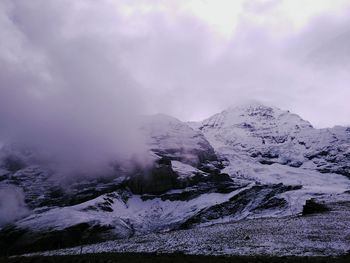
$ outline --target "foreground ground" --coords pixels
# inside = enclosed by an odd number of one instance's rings
[[[204,263],[208,262],[215,263],[223,263],[227,262],[240,263],[286,263],[346,263],[350,260],[350,255],[337,257],[279,257],[257,256],[258,257],[250,256],[232,256],[228,257],[220,256],[204,256],[186,255],[178,253],[170,254],[139,253],[99,253],[97,254],[69,255],[70,256],[54,256],[46,257],[42,256],[34,257],[24,257],[5,259],[0,258],[0,262],[15,263],[31,263],[35,262],[44,263],[54,263],[58,262],[63,263],[69,263],[90,262],[88,263],[107,262],[130,263],[135,262],[146,263],[150,262],[155,263],[159,262],[170,263],[184,263],[188,262],[195,263]]]
[[[157,233],[125,239],[110,241],[96,244],[31,254],[28,256],[49,256],[106,253],[174,253],[204,255],[229,256],[233,255],[242,256],[258,256],[262,255],[271,256],[340,256],[348,254],[350,250],[350,204],[349,200],[330,202],[326,205],[332,210],[328,212],[304,216],[292,216],[281,218],[266,218],[243,220],[237,222],[221,223],[210,226],[164,233]]]

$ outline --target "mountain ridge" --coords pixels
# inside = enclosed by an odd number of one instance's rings
[[[295,114],[262,104],[255,104],[246,106],[231,107],[200,122],[187,123],[166,115],[158,115],[145,117],[140,128],[145,137],[153,165],[147,168],[141,167],[127,171],[115,165],[115,173],[106,177],[86,178],[72,183],[68,186],[57,184],[50,179],[51,173],[45,166],[31,165],[26,157],[13,151],[8,152],[9,147],[1,149],[1,159],[0,188],[11,185],[23,189],[24,198],[30,210],[27,216],[18,218],[0,230],[0,236],[4,240],[0,245],[6,247],[6,240],[15,240],[12,252],[26,252],[36,250],[57,248],[57,241],[61,247],[75,245],[76,240],[87,243],[167,231],[212,225],[222,221],[229,222],[245,219],[272,217],[282,218],[288,216],[300,215],[307,200],[311,198],[333,198],[346,199],[350,190],[350,128],[340,127],[325,129],[314,129],[312,125]]]

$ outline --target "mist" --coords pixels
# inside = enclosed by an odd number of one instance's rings
[[[23,1],[6,1],[1,3],[1,29],[6,35],[1,48],[0,103],[1,141],[19,143],[38,150],[42,158],[54,161],[62,174],[77,172],[94,175],[109,172],[111,161],[125,159],[138,154],[144,154],[145,148],[141,137],[138,133],[135,121],[142,108],[141,102],[138,98],[138,85],[119,64],[119,57],[113,45],[117,38],[105,39],[103,34],[92,28],[85,29],[85,25],[81,24],[91,10],[89,9],[80,17],[79,13],[80,3],[74,4],[70,12],[66,13],[68,2],[46,1],[35,1],[31,3]]]
[[[24,194],[22,190],[20,188],[12,186],[10,186],[6,188],[0,188],[0,227],[8,223],[27,215],[29,210],[27,208],[24,199]]]

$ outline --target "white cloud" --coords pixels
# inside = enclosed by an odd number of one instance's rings
[[[341,72],[348,68],[343,63],[349,60],[347,41],[334,39],[342,33],[349,23],[348,17],[350,5],[348,1],[292,1],[287,0],[283,1],[271,1],[169,1],[158,1],[155,8],[148,7],[145,12],[135,12],[135,16],[128,14],[130,21],[138,21],[139,26],[133,27],[133,36],[127,40],[130,45],[122,51],[121,56],[123,63],[133,76],[145,88],[151,102],[150,110],[172,114],[182,119],[198,119],[214,113],[238,100],[248,98],[259,99],[296,112],[319,127],[331,126],[336,124],[349,125],[350,108],[343,98],[350,94],[347,87],[348,77]],[[142,28],[141,34],[136,33],[135,29]],[[345,48],[339,49],[342,42]],[[134,8],[129,4],[130,11]],[[332,59],[332,65],[327,64]]]

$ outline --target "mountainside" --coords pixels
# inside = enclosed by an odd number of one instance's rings
[[[341,174],[350,177],[350,128],[342,127],[338,127],[326,129],[314,129],[309,122],[303,120],[298,116],[287,111],[265,106],[260,104],[230,108],[209,118],[198,124],[193,125],[203,132],[205,136],[218,153],[227,154],[243,155],[254,160],[267,165],[276,163],[293,167],[297,167],[315,170],[324,173],[331,172]]]
[[[1,150],[0,181],[0,190],[11,186],[21,190],[27,207],[26,212],[13,218],[11,224],[3,225],[0,231],[0,246],[11,253],[68,247],[79,244],[144,235],[150,233],[199,227],[225,222],[267,217],[281,217],[300,215],[307,200],[311,198],[350,201],[350,128],[336,127],[329,129],[316,129],[308,122],[289,112],[255,103],[230,108],[201,122],[185,123],[166,115],[146,116],[139,128],[145,137],[150,157],[155,162],[147,168],[137,165],[131,170],[116,164],[113,173],[105,176],[76,178],[67,183],[57,180],[54,169],[35,159],[35,152],[14,144],[3,146]]]
[[[193,129],[188,125],[175,118],[165,115],[158,114],[160,115],[146,116],[144,119],[141,128],[147,139],[147,143],[151,151],[160,156],[169,158],[175,160],[197,167],[205,166],[206,163],[215,162],[217,158],[213,148],[201,132]]]

